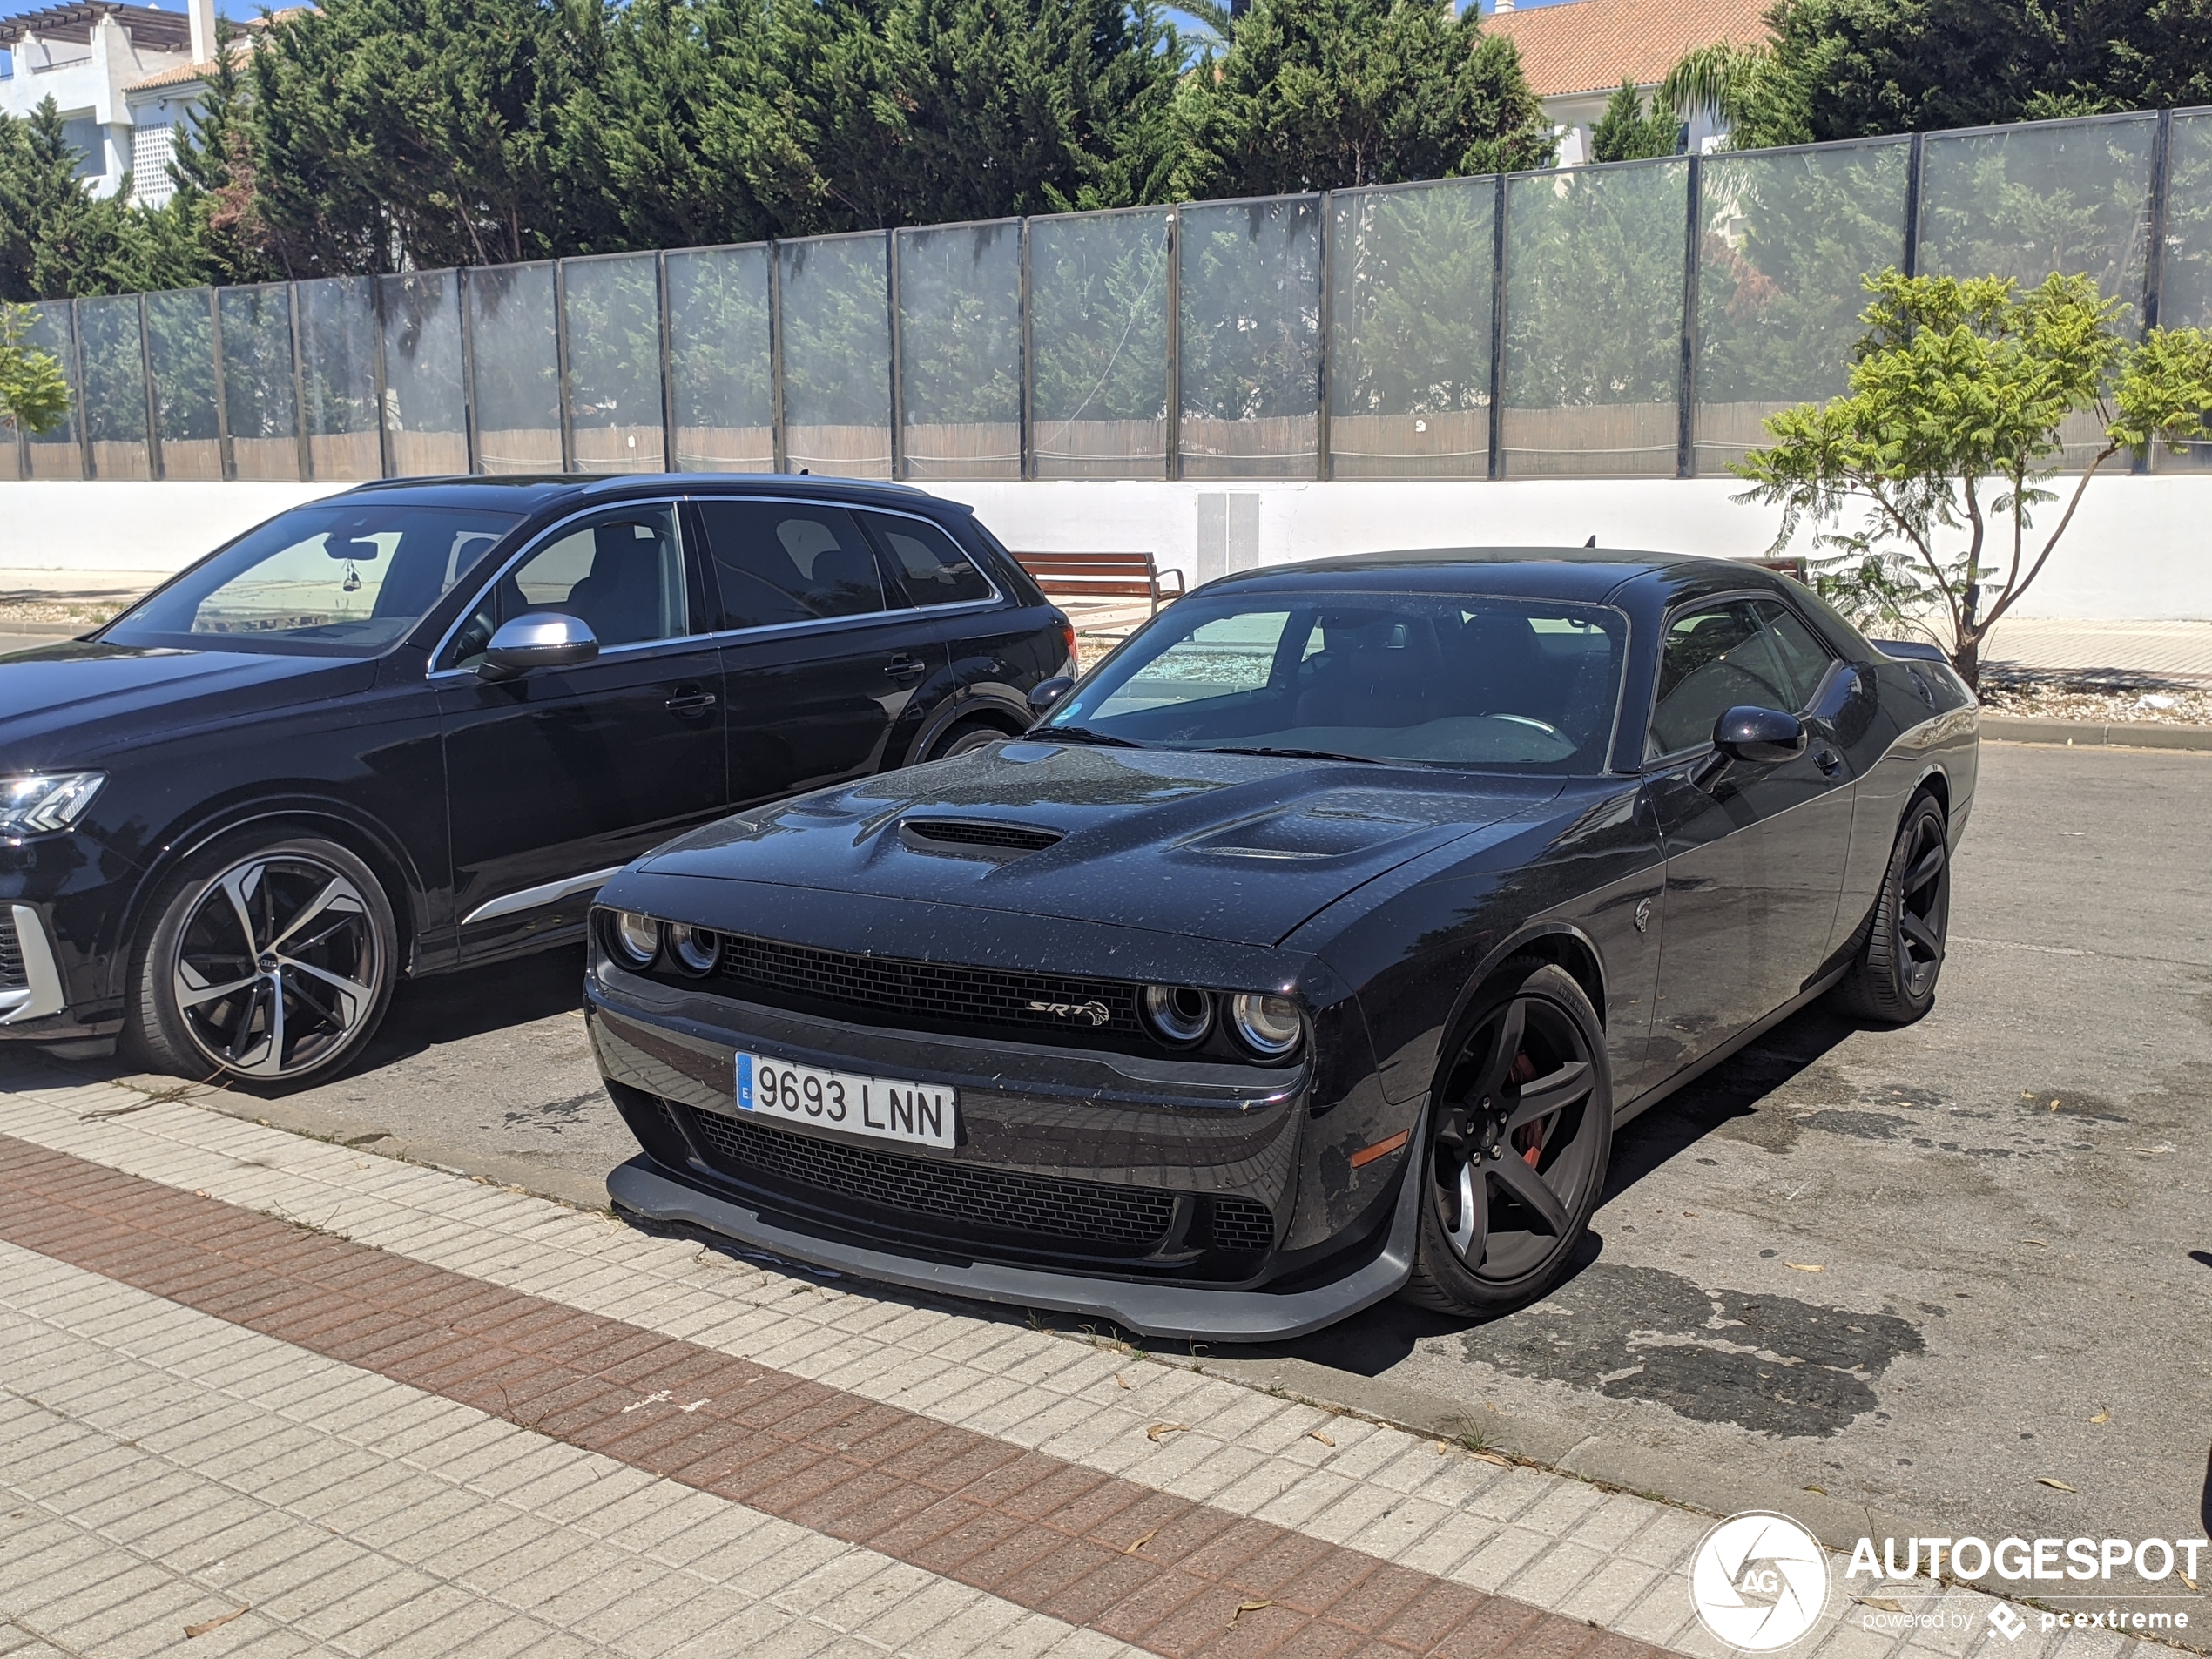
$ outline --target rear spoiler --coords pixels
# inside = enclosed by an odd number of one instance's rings
[[[1925,642],[1877,639],[1869,642],[1885,655],[1892,658],[1926,661],[1949,666],[1949,656],[1938,646]]]

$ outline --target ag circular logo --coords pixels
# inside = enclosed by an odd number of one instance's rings
[[[1826,1557],[1817,1541],[1801,1525],[1781,1514],[1748,1511],[1721,1522],[1705,1535],[1691,1561],[1689,1588],[1692,1603],[1706,1631],[1725,1644],[1750,1652],[1768,1652],[1785,1648],[1805,1635],[1821,1618],[1830,1595],[1831,1581]]]

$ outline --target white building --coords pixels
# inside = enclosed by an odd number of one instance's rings
[[[51,96],[64,118],[66,132],[82,156],[78,172],[95,195],[112,195],[129,178],[135,199],[158,206],[172,192],[167,170],[176,130],[213,71],[216,46],[215,0],[189,0],[179,10],[101,0],[80,0],[0,20],[0,111],[23,118]]]

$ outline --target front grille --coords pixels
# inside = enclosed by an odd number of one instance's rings
[[[1036,852],[1057,844],[1064,836],[1062,831],[961,820],[908,819],[901,826],[914,837],[934,843],[981,846],[1026,852]]]
[[[1214,1199],[1212,1232],[1214,1247],[1227,1251],[1265,1251],[1274,1242],[1273,1217],[1266,1207],[1254,1200],[1224,1196]]]
[[[1163,1191],[1059,1180],[873,1151],[695,1109],[690,1115],[716,1160],[740,1178],[765,1175],[830,1195],[1001,1232],[1128,1247],[1153,1247],[1165,1237],[1173,1217],[1175,1196]]]
[[[957,1024],[1043,1028],[1075,1034],[1112,1033],[1140,1035],[1136,986],[1119,981],[1061,977],[839,952],[732,934],[725,935],[721,976],[738,986],[820,1003]]]
[[[0,989],[20,989],[28,985],[21,948],[11,909],[0,908]]]

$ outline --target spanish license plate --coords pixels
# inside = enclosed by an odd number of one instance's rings
[[[784,1119],[887,1140],[948,1149],[955,1146],[957,1092],[952,1089],[792,1064],[740,1051],[735,1055],[736,1103],[738,1112],[766,1119]]]

